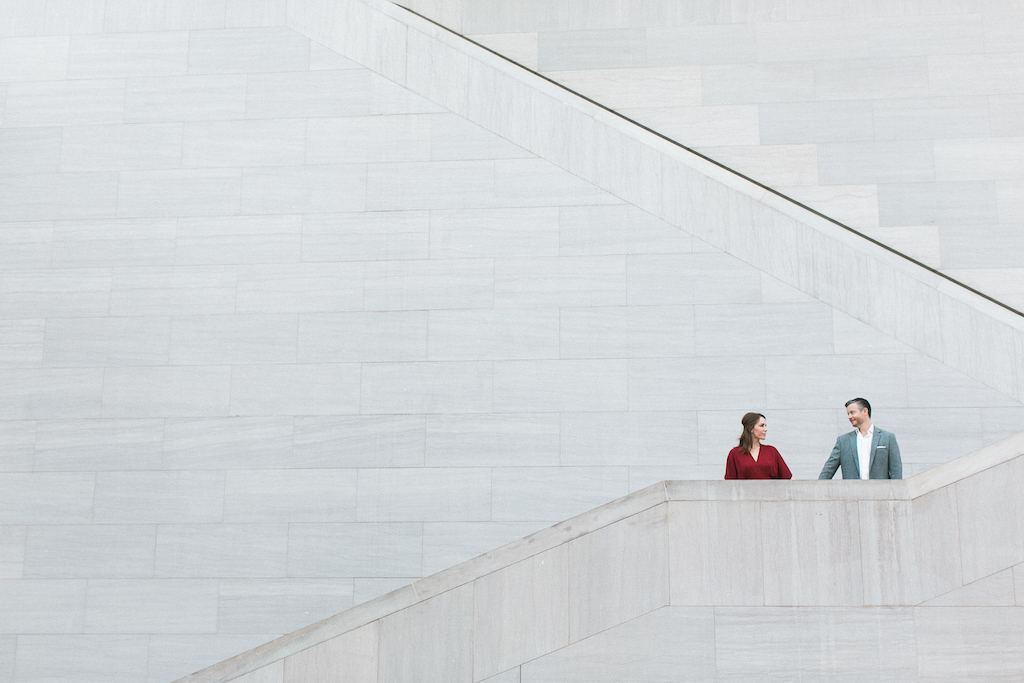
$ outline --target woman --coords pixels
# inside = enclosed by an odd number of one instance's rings
[[[767,435],[766,418],[760,413],[746,413],[741,420],[743,431],[739,439],[739,445],[729,452],[727,460],[725,479],[791,479],[792,475],[780,454],[774,447],[760,443]]]

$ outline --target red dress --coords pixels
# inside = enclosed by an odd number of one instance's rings
[[[779,452],[774,447],[761,443],[758,458],[756,462],[749,453],[743,451],[737,446],[729,452],[726,466],[725,479],[791,479],[792,475]]]

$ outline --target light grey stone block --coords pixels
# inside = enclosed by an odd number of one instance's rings
[[[294,577],[368,577],[393,578],[422,576],[422,525],[417,523],[391,524],[360,523],[356,524],[290,524],[288,575]]]
[[[521,683],[520,672],[520,667],[516,667],[500,674],[485,679],[485,683]]]
[[[102,403],[103,369],[34,370],[30,369],[0,370],[0,383],[6,388],[0,399],[0,419],[13,419],[17,420],[43,418],[71,419],[99,417]]]
[[[1018,565],[1014,567],[1013,572],[1016,600],[1016,604],[1021,607],[1024,602],[1024,565]]]
[[[125,109],[125,79],[90,79],[79,81],[14,82],[7,85],[3,123],[5,127],[117,124],[122,122]]]
[[[73,679],[82,683],[137,683],[146,677],[149,637],[140,635],[24,635],[19,637],[18,650],[12,681],[20,681]]]
[[[30,472],[32,468],[36,438],[36,421],[17,420],[0,422],[0,447],[5,456],[0,462],[0,472],[10,471]]]
[[[24,576],[28,578],[77,578],[86,579],[109,578],[151,578],[153,574],[156,527],[152,525],[80,525],[68,526],[56,525],[52,526],[37,526],[29,528],[25,541]]]
[[[54,268],[113,267],[129,264],[133,266],[159,266],[172,265],[174,261],[176,222],[172,219],[135,219],[56,222],[53,227],[53,247],[50,263]]]
[[[680,358],[634,359],[629,361],[629,410],[652,411],[668,411],[705,409],[746,411],[765,402],[766,393],[771,387],[770,382],[766,384],[763,358]]]
[[[320,261],[362,261],[424,259],[428,257],[429,243],[429,213],[424,211],[403,212],[366,212],[355,214],[308,214],[303,216],[302,239],[302,260],[311,262]]]
[[[1017,459],[956,482],[957,517],[960,531],[961,560],[963,569],[963,583],[967,584],[996,572],[1024,561],[1024,547],[1018,541],[1024,532],[1024,510],[1019,498],[1011,493],[1018,486],[1024,473],[1024,464]]]
[[[369,72],[361,68],[334,70],[282,73],[256,73],[248,75],[248,85],[245,97],[245,115],[249,118],[267,118],[271,119],[307,117],[342,116],[357,116],[369,114],[370,80]]]
[[[165,422],[161,419],[148,420],[99,420],[41,421],[37,423],[33,469],[40,471],[54,470],[60,471],[135,470],[159,469]]]
[[[431,145],[430,156],[431,160],[453,160],[523,158],[535,156],[521,147],[466,119],[452,114],[441,114],[430,117],[430,139]]]
[[[1021,54],[1016,52],[1004,53],[945,55],[934,55],[928,58],[930,87],[932,94],[940,96],[981,95],[1015,93],[1016,89],[1010,76],[1021,67]]]
[[[231,371],[231,415],[246,416],[350,414],[359,412],[360,367],[357,363],[343,364],[320,364],[254,365],[234,366]]]
[[[990,110],[998,104],[994,100],[987,102],[983,97],[953,97],[949,98],[912,98],[877,101],[871,104],[875,140],[934,139],[976,137],[987,137],[991,131],[998,136],[999,109],[992,110],[990,123]]]
[[[8,683],[13,680],[17,642],[17,636],[0,636],[0,679]]]
[[[567,172],[550,161],[539,159],[520,159],[498,160],[494,162],[494,203],[500,206],[565,206],[622,204],[620,199],[576,175]],[[591,148],[585,147],[581,154]]]
[[[832,353],[833,347],[831,308],[820,303],[794,304],[724,305],[706,306],[698,305],[694,307],[695,342],[696,356],[744,355],[819,355]]]
[[[664,305],[726,303],[758,303],[760,299],[760,277],[757,271],[729,255],[722,253],[693,253],[695,254],[631,256],[627,259],[628,299],[630,305]]]
[[[89,473],[2,473],[0,477],[0,489],[4,493],[0,500],[0,524],[49,524],[88,523],[92,518],[95,474]]]
[[[114,318],[51,318],[47,320],[42,353],[42,364],[51,367],[101,366],[124,366],[140,364],[162,365],[167,363],[170,323],[167,317],[118,317]]]
[[[37,174],[56,173],[59,169],[61,151],[62,127],[34,127],[32,128],[12,128],[0,131],[0,172],[7,174]]]
[[[989,134],[995,137],[1004,137],[1019,136],[1024,134],[1024,126],[1021,122],[1024,111],[1024,97],[1020,94],[1010,94],[1006,95],[996,95],[987,97],[988,109]],[[951,135],[941,136],[936,135],[935,137],[955,137]]]
[[[1008,407],[1006,408],[986,408],[981,410],[982,432],[982,440],[986,445],[991,444],[1019,433],[1021,424],[1024,423],[1024,407]]]
[[[447,111],[444,107],[413,92],[376,73],[370,72],[369,76],[370,98],[368,111],[369,115],[407,113],[411,114],[430,113],[443,113]]]
[[[286,576],[288,545],[288,526],[284,524],[229,524],[161,524],[157,529],[152,575],[158,579],[208,578],[212,577],[271,578]],[[234,521],[233,517],[225,515],[227,522]]]
[[[469,413],[490,412],[494,402],[494,364],[486,362],[473,362],[378,363],[362,365],[360,413]]]
[[[495,305],[503,307],[596,306],[622,305],[626,303],[627,289],[626,263],[623,256],[575,257],[516,259],[499,259],[494,262]]]
[[[191,367],[151,367],[109,368],[104,372],[103,393],[103,416],[113,418],[192,417],[228,415],[231,384],[231,368],[226,366],[195,366]]]
[[[224,27],[225,5],[225,0],[216,0],[212,2],[197,2],[193,0],[169,0],[164,11],[164,29],[216,29]]]
[[[427,417],[425,463],[432,467],[472,466],[477,467],[526,465],[546,466],[559,464],[559,441],[560,429],[558,416],[539,414],[506,415],[440,415]]]
[[[291,656],[285,660],[284,683],[359,683],[377,679],[379,663],[379,622],[373,622]],[[341,660],[345,665],[339,672],[337,664]]]
[[[476,580],[473,585],[474,621],[473,644],[473,680],[483,679],[568,645],[569,641],[569,546],[562,545]]]
[[[759,108],[760,144],[786,144],[848,142],[863,140],[873,140],[875,136],[872,105],[866,102],[855,101],[851,102],[791,102],[763,103]],[[892,139],[891,133],[883,139]],[[904,135],[895,139],[906,139]]]
[[[581,71],[547,72],[544,75],[613,109],[681,107],[701,105],[701,69],[696,66],[672,66],[668,67],[644,67],[629,69],[589,69]]]
[[[819,180],[823,184],[905,183],[926,182],[936,179],[936,163],[932,153],[933,144],[931,140],[911,141],[858,142],[819,144],[818,149]]]
[[[174,365],[223,365],[266,363],[287,363],[296,361],[298,316],[294,314],[246,314],[230,316],[193,316],[173,318],[170,323],[170,341],[169,362]]]
[[[793,677],[814,676],[824,680],[861,680],[866,677],[887,681],[917,681],[915,615],[911,609],[819,609],[722,607],[715,610],[715,632],[717,671],[721,680],[736,681],[755,678],[771,680],[788,680]]]
[[[984,226],[941,226],[939,232],[944,255],[941,262],[944,269],[994,268],[1012,268],[1018,264],[1017,256],[1024,247],[1024,230],[1021,225],[988,225]]]
[[[307,121],[300,119],[192,122],[184,124],[181,158],[181,165],[187,168],[275,166],[299,165],[304,162],[306,154]]]
[[[165,32],[154,33],[114,33],[71,36],[67,75],[71,79],[97,79],[154,76],[180,76],[186,73],[190,40],[189,32]]]
[[[562,358],[625,358],[694,355],[694,308],[690,306],[634,306],[627,307],[562,308],[560,319],[560,347]]]
[[[93,521],[100,524],[181,523],[219,523],[223,520],[224,472],[209,472],[175,471],[171,472],[104,472],[96,475]]]
[[[411,415],[386,415],[382,416],[342,416],[300,417],[295,419],[292,467],[414,467],[424,465],[425,434],[424,417]]]
[[[6,608],[0,614],[0,633],[24,634],[54,634],[82,632],[86,603],[86,580],[19,580],[0,580],[0,595]]]
[[[1008,406],[1016,404],[1015,400],[931,358],[918,354],[906,356],[908,399],[910,407],[944,408],[950,406],[952,400],[964,407],[973,406]]]
[[[816,405],[833,405],[838,408],[855,395],[870,397],[873,406],[897,408],[907,406],[906,365],[903,356],[889,355],[835,355],[812,357],[769,357],[764,361],[767,380],[767,406],[773,409],[807,407],[807,396],[815,396]]]
[[[431,360],[470,360],[548,358],[557,358],[559,354],[559,313],[553,309],[523,309],[519,310],[434,310],[429,312],[428,355]]]
[[[916,636],[920,678],[924,680],[939,681],[954,681],[973,676],[990,680],[1012,680],[1024,674],[1024,656],[1021,635],[1024,631],[1024,611],[1016,607],[917,607],[915,611]]]
[[[237,312],[266,313],[274,312],[289,313],[301,313],[358,310],[363,308],[363,263],[335,263],[295,264],[256,264],[238,268]]]
[[[1013,569],[1006,569],[920,604],[925,607],[938,606],[1012,606],[1016,605]]]
[[[436,162],[412,162],[376,165],[371,165],[367,170],[366,209],[380,211],[399,210],[474,208],[494,206],[495,189],[500,185],[496,182],[493,161],[440,161]]]
[[[912,348],[888,335],[836,309],[833,309],[833,331],[835,352],[841,354],[868,353],[904,353],[913,352]]]
[[[664,608],[525,664],[521,668],[521,683],[567,683],[584,680],[596,683],[639,683],[650,680],[711,680],[715,675],[715,614],[711,608],[689,607],[685,608]]]
[[[254,633],[291,632],[350,608],[353,603],[353,585],[350,579],[242,579],[238,580],[221,580],[220,587],[218,617],[218,631],[222,633]]]
[[[646,66],[648,61],[647,54],[649,49],[654,49],[654,45],[649,46],[647,37],[643,29],[627,29],[545,32],[538,33],[538,66],[541,71],[604,69]],[[655,65],[668,65],[663,61],[657,61]]]
[[[82,316],[102,316],[108,313],[111,288],[111,275],[109,269],[80,269],[70,273],[58,270],[9,271],[0,278],[0,313],[6,318],[36,319],[41,317]]]
[[[757,61],[756,28],[753,24],[718,24],[704,26],[679,26],[651,27],[647,29],[647,66],[659,66],[744,63]]]
[[[835,100],[859,100],[927,97],[933,94],[929,81],[931,75],[929,58],[921,56],[883,59],[822,60],[813,62],[814,76],[814,98],[820,101]]]
[[[116,214],[118,196],[118,186],[117,175],[112,173],[13,175],[0,177],[0,220],[29,221],[72,219],[111,218]]]
[[[285,27],[259,28],[198,31],[190,33],[188,64],[188,73],[193,74],[304,71],[309,68],[309,39]]]
[[[160,683],[182,677],[268,642],[281,634],[257,634],[154,635],[150,637],[148,674],[147,683]],[[282,668],[279,663],[260,670],[269,669],[271,673],[267,676],[249,674],[237,679],[243,683],[281,683]]]
[[[304,314],[299,317],[298,328],[298,358],[299,362],[322,363],[349,361],[379,362],[384,361],[410,361],[427,360],[428,313],[424,311],[402,312],[359,312]]]
[[[117,193],[117,208],[119,217],[158,217],[214,215],[238,213],[242,181],[240,169],[215,169],[120,172]]]
[[[306,137],[306,164],[339,164],[427,161],[431,158],[431,115],[385,115],[309,119]]]
[[[9,320],[0,323],[0,365],[7,367],[39,367],[43,365],[43,351],[45,324],[44,320]]]
[[[470,683],[473,679],[473,652],[463,645],[473,639],[473,586],[467,585],[446,592],[380,620],[379,664],[378,675],[382,681],[406,681],[416,683],[434,680],[443,680],[455,683]]]
[[[809,606],[813,605],[860,606],[864,604],[861,551],[857,505],[850,502],[817,502],[792,501],[784,503],[761,502],[762,539],[765,571],[764,604],[775,606]],[[826,547],[814,539],[828,537],[831,541]]]
[[[439,572],[508,544],[513,543],[548,526],[547,522],[433,522],[423,524],[423,574],[428,575]]]
[[[201,121],[239,119],[246,115],[246,75],[205,75],[201,76],[173,76],[150,78],[129,78],[126,82],[123,102],[125,123],[172,121]]]
[[[565,256],[580,255],[672,253],[688,253],[692,250],[691,235],[631,205],[614,206],[595,206],[563,207],[558,210],[560,254]]]
[[[358,477],[358,498],[357,517],[360,522],[431,522],[454,521],[489,521],[491,517],[491,472],[488,468],[476,467],[472,468],[360,469]]]
[[[493,404],[496,412],[521,412],[604,411],[624,410],[627,404],[627,368],[625,360],[539,360],[535,361],[501,361],[494,364]]]
[[[285,0],[261,0],[253,3],[247,0],[226,0],[225,5],[225,28],[268,26],[281,26],[286,25],[287,4]]]
[[[934,140],[936,179],[954,181],[1011,178],[1019,179],[1024,173],[1020,158],[1024,147],[1020,138],[977,138],[973,139],[945,140]]]
[[[163,433],[162,467],[166,469],[247,469],[278,468],[288,466],[291,456],[293,432],[293,420],[289,417],[277,418],[174,418],[166,420]]]
[[[359,605],[392,592],[407,589],[415,579],[411,578],[400,578],[366,579],[357,578],[354,580],[355,592],[355,604]]]
[[[859,514],[864,600],[864,605],[904,605],[917,603],[920,595],[916,573],[907,567],[914,567],[915,559],[912,511],[910,503],[887,501],[862,501],[858,502]]]
[[[356,521],[357,471],[346,469],[302,469],[298,470],[270,470],[234,471],[227,474],[225,490],[224,518],[226,522],[248,523],[345,522]]]
[[[7,270],[23,270],[44,269],[49,267],[52,248],[53,223],[49,222],[28,222],[22,223],[6,222],[4,230],[0,232],[0,264]]]
[[[452,259],[456,258],[557,256],[559,252],[559,214],[556,208],[511,208],[507,209],[442,210],[430,212],[430,257]]]
[[[293,213],[319,213],[361,211],[367,207],[367,168],[362,165],[321,165],[317,166],[295,166],[248,168],[243,172],[241,196],[241,212],[249,214]],[[233,213],[226,210],[216,213]]]
[[[0,81],[47,81],[62,80],[67,77],[68,65],[69,37],[65,36],[25,37],[0,38]]]
[[[668,507],[668,542],[670,562],[671,605],[764,605],[764,568],[762,547],[762,529],[760,503],[752,501],[716,502],[689,501],[672,503]]]
[[[706,65],[702,68],[702,102],[706,105],[740,104],[769,102],[804,102],[813,99],[815,87],[815,64],[790,62],[786,63],[769,63]]]
[[[142,633],[211,634],[216,632],[217,600],[217,581],[212,579],[194,580],[162,579],[158,580],[132,579],[122,580],[98,579],[89,581],[84,627],[86,633]]]
[[[959,539],[959,528],[955,487],[947,486],[912,500],[915,554],[921,599],[926,599],[943,594],[960,587],[962,583],[961,549]]]
[[[567,467],[551,468],[511,467],[492,469],[492,517],[495,521],[516,522],[564,520],[626,494],[628,473],[625,467]]]
[[[616,465],[643,466],[663,465],[670,462],[676,465],[696,463],[697,457],[697,414],[692,412],[660,412],[642,413],[627,412],[623,413],[562,413],[561,418],[561,453],[560,464],[567,466],[612,466]]]
[[[26,548],[26,540],[27,528],[23,526],[0,526],[0,579],[22,579]]]

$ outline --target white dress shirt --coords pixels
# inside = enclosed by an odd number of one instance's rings
[[[857,447],[860,475],[860,479],[869,479],[870,473],[870,467],[871,449],[874,431],[874,425],[870,426],[866,434],[861,434],[860,430],[857,430]]]

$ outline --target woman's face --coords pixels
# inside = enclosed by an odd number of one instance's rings
[[[761,417],[751,430],[752,436],[759,441],[764,440],[766,437],[767,432],[766,421],[764,417]]]

